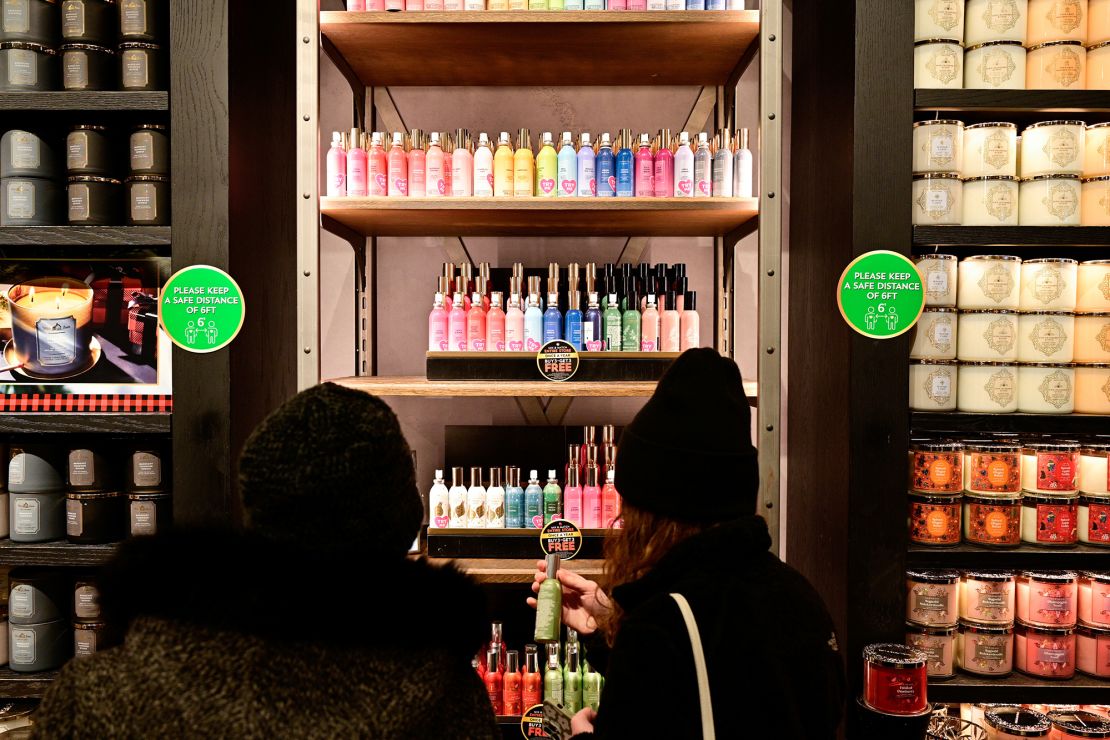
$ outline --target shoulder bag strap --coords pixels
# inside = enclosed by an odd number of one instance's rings
[[[687,628],[691,642],[698,685],[701,720],[703,735],[703,740],[715,740],[715,730],[711,700],[711,694],[702,642],[696,620],[688,601],[683,595],[676,593],[669,594],[678,605]]]

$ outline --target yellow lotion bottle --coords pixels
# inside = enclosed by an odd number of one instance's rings
[[[529,129],[521,128],[519,134],[517,148],[513,156],[514,168],[513,195],[517,197],[531,197],[535,195],[535,164],[530,137]]]
[[[540,152],[536,156],[536,183],[535,196],[540,197],[556,197],[556,191],[558,175],[558,156],[554,147],[551,132],[543,132]]]
[[[514,170],[515,164],[510,135],[508,132],[500,132],[497,148],[493,158],[494,182],[494,197],[512,197],[514,193]]]

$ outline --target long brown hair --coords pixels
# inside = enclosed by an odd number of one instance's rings
[[[623,529],[613,531],[605,544],[605,572],[607,589],[611,595],[614,587],[637,580],[647,574],[675,545],[703,531],[710,525],[682,522],[623,503],[622,508]],[[611,599],[611,612],[601,619],[601,626],[611,646],[614,640],[624,617],[624,612],[615,600]]]

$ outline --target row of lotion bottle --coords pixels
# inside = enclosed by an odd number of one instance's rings
[[[489,11],[560,11],[598,11],[602,10],[621,11],[638,11],[729,10],[744,9],[745,5],[742,0],[642,0],[346,0],[347,11]]]

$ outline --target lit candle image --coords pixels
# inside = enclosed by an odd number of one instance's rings
[[[46,277],[31,280],[15,285],[8,291],[8,300],[12,316],[13,343],[16,359],[29,373],[51,377],[62,377],[84,371],[91,363],[91,320],[93,291],[86,283],[67,277]]]

